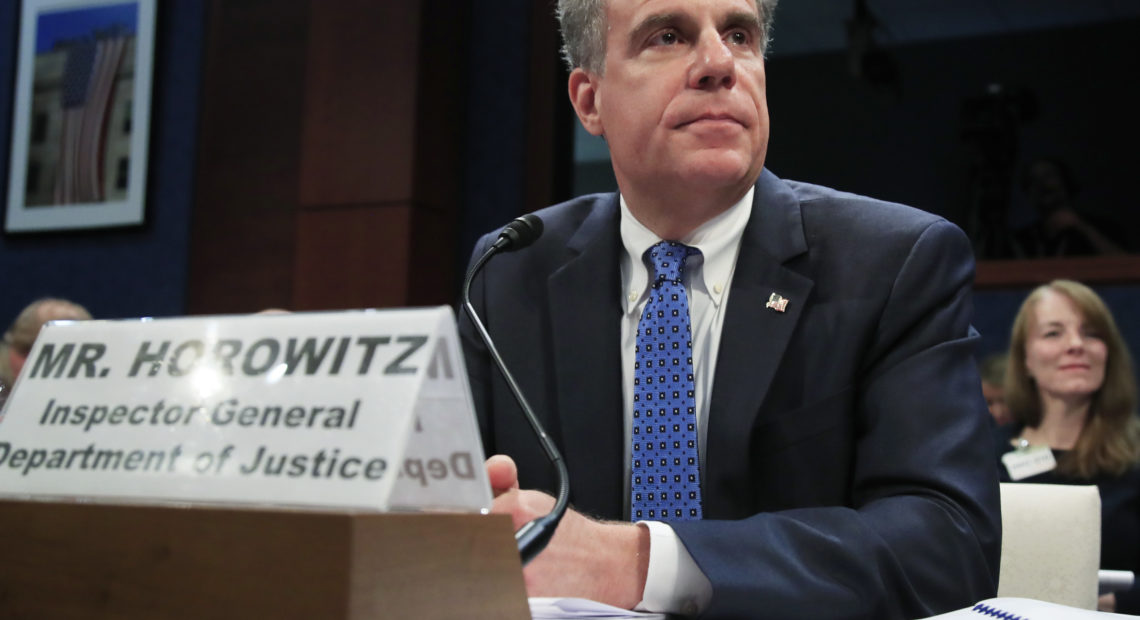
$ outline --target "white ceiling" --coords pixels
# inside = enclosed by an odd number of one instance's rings
[[[1052,28],[1140,17],[1140,0],[868,0],[868,6],[881,25],[875,40],[887,47],[934,40]],[[791,55],[843,49],[847,45],[846,22],[854,12],[855,0],[780,0],[776,13],[771,55]]]

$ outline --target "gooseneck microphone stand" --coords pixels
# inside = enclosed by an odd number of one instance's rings
[[[556,469],[558,489],[555,505],[549,514],[531,520],[516,531],[515,536],[521,559],[524,566],[542,551],[550,540],[567,508],[569,496],[569,486],[568,471],[559,451],[542,426],[512,375],[508,370],[490,336],[471,303],[470,288],[473,278],[493,256],[500,252],[519,250],[528,246],[540,237],[544,229],[541,219],[534,214],[527,214],[514,220],[507,226],[488,250],[483,254],[469,271],[464,281],[462,289],[463,308],[478,332],[497,368],[501,374],[548,457]]]

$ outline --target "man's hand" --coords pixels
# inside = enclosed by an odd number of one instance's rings
[[[503,455],[494,455],[486,460],[485,466],[494,499],[507,492],[519,489],[517,467],[510,457]]]
[[[649,534],[647,528],[628,523],[598,521],[568,509],[548,546],[523,570],[528,596],[582,597],[628,609],[632,608],[641,601],[648,569],[649,549]],[[496,455],[488,459],[485,465],[494,497],[492,512],[511,515],[515,530],[531,520],[546,514],[554,507],[555,499],[546,493],[519,489],[516,465],[508,456]]]

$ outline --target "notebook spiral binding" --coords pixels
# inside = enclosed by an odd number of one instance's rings
[[[1008,612],[980,603],[978,603],[971,610],[982,615],[998,618],[1002,620],[1028,620],[1028,618]]]

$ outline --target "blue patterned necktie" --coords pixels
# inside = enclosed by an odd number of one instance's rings
[[[682,280],[686,257],[700,253],[697,249],[675,242],[663,241],[646,250],[651,262],[651,291],[638,327],[634,373],[632,445],[631,519],[692,520],[702,518],[692,355],[692,340],[688,299]]]

